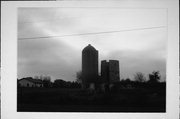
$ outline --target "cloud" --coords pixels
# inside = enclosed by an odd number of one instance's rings
[[[44,74],[52,76],[54,79],[59,78],[66,80],[75,80],[75,73],[81,69],[81,52],[83,48],[89,44],[92,44],[99,52],[99,64],[101,59],[102,60],[116,59],[120,61],[120,69],[122,78],[133,77],[135,72],[142,72],[146,74],[150,73],[154,70],[159,70],[164,76],[166,71],[166,46],[166,28],[160,28],[156,29],[143,30],[124,32],[105,34],[64,37],[57,37],[22,40],[18,40],[18,77],[32,76]],[[160,10],[146,10],[142,11],[138,10],[135,11],[126,9],[114,9],[110,10],[102,9],[73,9],[51,8],[19,8],[18,15],[18,38],[29,37],[58,36],[70,34],[78,34],[95,32],[110,31],[137,28],[151,27],[155,25],[159,26],[164,25],[165,21],[166,21],[164,11]]]
[[[72,75],[77,71],[79,70],[79,66],[77,64],[81,65],[80,64],[79,60],[80,56],[80,53],[78,54],[77,51],[66,45],[61,42],[54,40],[51,41],[50,39],[44,40],[43,38],[43,42],[40,40],[33,41],[29,41],[23,42],[25,41],[19,41],[21,45],[18,48],[18,68],[19,76],[32,75],[39,75],[44,74],[53,76],[56,78],[60,77],[59,78],[63,77],[61,75],[67,80],[74,80],[74,76],[68,76],[69,74]],[[71,55],[73,54],[77,54],[78,55]]]
[[[118,51],[110,53],[110,54],[107,59],[114,59],[119,60],[120,66],[121,78],[126,78],[128,77],[132,79],[134,78],[133,75],[137,72],[141,72],[147,75],[153,71],[160,71],[161,75],[165,75],[166,73],[166,58],[162,57],[157,57],[159,56],[159,52],[162,52],[160,51],[155,52],[153,51],[140,51],[142,52],[136,51],[127,50],[125,51]]]

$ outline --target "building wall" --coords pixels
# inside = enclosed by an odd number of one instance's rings
[[[22,80],[20,81],[19,82],[20,86],[23,87],[42,87],[43,85],[44,84],[34,83],[27,80]]]
[[[20,86],[23,87],[33,87],[34,85],[35,84],[27,80],[22,80],[20,81],[19,82]]]

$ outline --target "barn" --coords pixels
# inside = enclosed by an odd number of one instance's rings
[[[43,83],[42,80],[36,79],[31,78],[33,77],[26,77],[28,78],[23,78],[18,81],[18,86],[21,87],[43,87]]]

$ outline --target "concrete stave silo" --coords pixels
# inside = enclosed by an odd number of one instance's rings
[[[98,79],[98,52],[94,47],[89,44],[89,45],[84,48],[82,52],[82,82],[83,88],[88,88],[92,87],[95,88],[96,83],[97,85]]]

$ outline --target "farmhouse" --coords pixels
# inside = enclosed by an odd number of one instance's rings
[[[43,87],[43,83],[42,80],[38,79],[34,79],[31,77],[26,77],[28,78],[23,78],[18,81],[18,85],[21,87]]]

